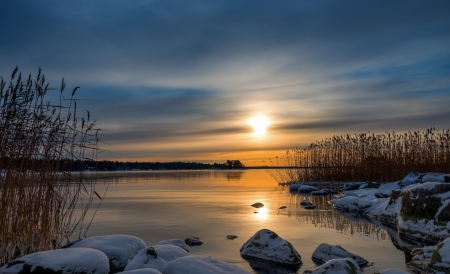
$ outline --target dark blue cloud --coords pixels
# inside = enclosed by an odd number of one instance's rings
[[[397,130],[404,127],[425,128],[430,126],[449,127],[445,118],[450,100],[450,18],[450,1],[286,1],[281,3],[273,1],[113,1],[109,0],[87,1],[43,1],[5,0],[0,2],[0,74],[6,78],[17,64],[26,73],[35,73],[42,66],[48,79],[57,86],[63,76],[70,87],[81,86],[78,95],[80,107],[90,109],[99,126],[106,129],[104,139],[117,147],[132,140],[145,146],[146,142],[180,142],[208,136],[238,139],[249,129],[244,120],[258,112],[264,112],[275,121],[272,129],[300,135],[305,131],[325,132],[332,129],[355,131]],[[224,142],[219,146],[225,151],[235,151],[230,143]],[[218,152],[216,148],[205,145],[205,151]],[[285,143],[286,149],[303,144]],[[138,155],[153,152],[143,149]],[[131,158],[134,152],[129,151],[126,156]],[[174,155],[172,150],[165,155]]]

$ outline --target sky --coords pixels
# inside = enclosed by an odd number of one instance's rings
[[[98,159],[129,161],[178,161],[223,162],[228,159],[238,159],[248,166],[263,165],[269,160],[290,150],[336,134],[371,132],[426,130],[431,127],[450,129],[450,1],[263,1],[129,0],[64,1],[56,0],[1,0],[0,5],[0,75],[7,80],[17,65],[24,75],[36,75],[40,66],[51,86],[59,87],[64,76],[69,91],[77,86],[78,108],[89,110],[98,127],[102,129],[102,148],[110,152],[99,154]],[[264,136],[256,136],[248,121],[257,114],[265,115],[270,123]]]

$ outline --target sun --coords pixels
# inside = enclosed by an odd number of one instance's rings
[[[261,114],[259,114],[249,119],[248,122],[253,128],[254,129],[254,133],[257,137],[261,137],[265,135],[266,133],[267,128],[270,124],[270,120],[265,116]]]

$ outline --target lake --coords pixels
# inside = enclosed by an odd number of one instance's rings
[[[383,229],[369,223],[350,220],[338,214],[328,203],[331,197],[320,197],[302,196],[290,193],[288,188],[283,188],[264,170],[210,170],[206,171],[143,171],[121,172],[99,172],[92,175],[97,177],[97,191],[101,196],[109,185],[109,189],[88,231],[87,236],[114,234],[125,234],[139,237],[145,241],[147,245],[152,245],[166,239],[184,239],[190,236],[198,236],[206,242],[201,246],[188,248],[192,254],[208,256],[231,263],[243,269],[257,273],[296,273],[287,269],[264,269],[254,262],[250,263],[240,257],[239,248],[260,229],[265,228],[272,230],[292,244],[301,255],[303,264],[297,273],[316,267],[311,259],[311,255],[318,245],[324,242],[334,245],[340,245],[351,252],[357,254],[374,263],[373,269],[381,269],[391,267],[406,270],[404,252],[395,248],[388,233]],[[304,198],[311,201],[318,207],[312,211],[301,208],[300,203]],[[259,210],[249,206],[256,202],[262,202],[265,206]],[[234,240],[229,240],[225,237],[230,234],[239,236]],[[287,209],[278,209],[285,205]],[[94,204],[91,212],[96,209]]]

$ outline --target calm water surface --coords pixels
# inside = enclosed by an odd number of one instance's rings
[[[406,270],[404,253],[394,247],[390,238],[385,230],[368,223],[352,221],[339,215],[327,202],[330,198],[305,197],[289,193],[289,189],[280,187],[265,170],[225,171],[165,171],[96,173],[98,184],[97,191],[101,194],[110,185],[104,201],[98,211],[86,236],[114,234],[125,234],[141,237],[149,246],[165,239],[184,239],[190,236],[198,236],[206,242],[201,246],[188,248],[192,254],[208,256],[228,262],[246,270],[257,273],[293,273],[288,270],[255,270],[258,266],[241,258],[239,251],[244,242],[262,228],[270,229],[293,244],[302,257],[303,264],[297,272],[301,273],[316,266],[311,260],[312,253],[319,244],[324,242],[335,245],[340,245],[349,251],[360,255],[370,262],[374,262],[374,268],[379,269],[390,267]],[[299,204],[302,199],[308,199],[319,207],[314,210],[305,210]],[[249,205],[261,201],[265,206],[257,211]],[[239,236],[234,240],[227,240],[225,236],[231,234]],[[279,206],[288,206],[280,211]]]

